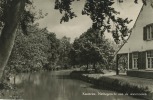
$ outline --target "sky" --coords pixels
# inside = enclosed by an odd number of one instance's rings
[[[84,6],[85,0],[75,1],[72,5],[73,10],[77,15],[77,17],[73,19],[68,22],[60,24],[60,19],[62,16],[59,12],[58,10],[54,10],[54,4],[55,0],[33,0],[36,7],[36,9],[40,9],[44,12],[42,13],[48,13],[48,15],[44,18],[38,21],[39,23],[39,27],[43,28],[46,27],[50,32],[54,32],[56,34],[57,38],[61,38],[64,36],[70,37],[71,38],[71,42],[77,37],[78,37],[83,33],[87,31],[91,26],[92,24],[92,22],[89,17],[90,16],[82,15],[81,16],[81,12]],[[134,4],[134,0],[124,0],[124,2],[120,4],[119,3],[115,3],[114,6],[115,9],[120,12],[120,17],[124,18],[129,17],[127,18],[133,19],[133,20],[129,26],[131,29],[137,17],[142,6],[142,4],[140,1],[138,4]],[[111,32],[105,35],[108,38],[112,38]],[[114,0],[116,1],[118,0]]]

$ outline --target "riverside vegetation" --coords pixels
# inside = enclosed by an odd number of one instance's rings
[[[87,1],[81,14],[90,16],[91,20],[93,21],[91,30],[90,29],[75,40],[73,44],[70,43],[70,38],[64,37],[61,39],[57,39],[55,33],[48,32],[46,28],[41,29],[37,27],[37,24],[34,25],[35,21],[43,17],[41,11],[39,12],[40,16],[38,16],[37,12],[34,12],[33,1],[29,0],[1,0],[0,5],[0,32],[1,30],[0,39],[0,80],[8,81],[10,76],[13,74],[33,72],[37,72],[43,70],[52,70],[65,68],[66,70],[70,66],[76,66],[78,67],[83,66],[87,66],[86,70],[90,69],[91,64],[94,71],[99,72],[101,68],[107,67],[105,69],[113,69],[112,65],[115,64],[113,60],[115,50],[114,49],[114,43],[107,39],[106,40],[103,34],[106,32],[104,31],[111,32],[115,42],[119,42],[122,38],[124,41],[124,37],[128,36],[129,30],[127,26],[131,21],[127,18],[121,18],[117,15],[120,13],[113,8],[114,0],[100,0],[97,2],[93,0],[87,0]],[[76,0],[55,0],[55,9],[58,10],[61,14],[64,13],[62,19],[61,17],[61,22],[67,22],[73,18],[77,16],[71,9],[72,3]],[[115,26],[110,25],[114,22]],[[137,0],[134,1],[137,2]]]
[[[15,93],[16,97],[14,96],[10,96],[13,98],[17,98],[18,96],[17,94],[22,94],[22,89],[19,88],[14,85],[9,84],[10,77],[17,75],[21,73],[31,73],[43,71],[48,71],[65,69],[78,68],[85,68],[82,70],[92,70],[97,73],[101,72],[101,69],[114,69],[114,68],[110,66],[113,66],[115,62],[113,60],[115,49],[118,47],[110,40],[104,38],[106,37],[96,34],[96,31],[95,31],[91,28],[86,32],[82,34],[79,38],[76,38],[74,42],[70,44],[70,38],[64,36],[63,38],[59,39],[57,39],[55,33],[53,33],[49,32],[46,28],[41,29],[37,27],[37,24],[34,25],[27,28],[32,32],[27,35],[23,35],[21,30],[19,29],[18,28],[17,35],[13,49],[9,60],[6,68],[5,69],[3,77],[4,83],[2,84],[6,87],[10,87],[8,88],[2,88],[4,89],[4,93],[1,94],[9,94],[5,92],[7,91],[17,91],[15,92],[11,92],[10,95],[14,95],[11,93]],[[4,96],[2,95],[2,97],[6,97]]]
[[[91,73],[82,71],[72,71],[70,75],[72,78],[82,80],[93,84],[96,88],[100,89],[100,88],[102,89],[113,90],[123,94],[123,95],[127,95],[139,98],[149,99],[148,100],[152,99],[153,95],[152,94],[152,90],[148,89],[152,86],[143,86],[143,84],[138,84],[140,83],[135,84],[131,81],[130,81],[128,77],[125,77],[125,80],[123,76],[123,79],[120,79],[120,78],[120,76],[116,76],[117,75],[113,76],[114,75],[108,76],[107,73],[100,74],[96,77],[95,78],[96,74],[93,74],[91,77]],[[117,77],[118,77],[119,77],[118,79]],[[135,81],[137,81],[136,79]]]
[[[15,42],[10,58],[6,67],[5,68],[3,76],[3,81],[0,85],[0,90],[1,88],[2,95],[0,98],[9,97],[8,95],[9,93],[13,99],[21,95],[22,89],[16,87],[16,86],[9,83],[10,78],[16,75],[23,73],[30,73],[43,71],[47,71],[63,69],[67,69],[69,65],[69,61],[68,54],[71,48],[70,38],[64,36],[63,38],[59,39],[57,39],[55,33],[53,33],[49,32],[46,28],[41,29],[37,27],[37,24],[34,25],[28,28],[31,33],[25,36],[19,28],[17,31],[17,36]],[[16,95],[16,97],[14,96],[11,95]]]
[[[26,35],[29,33],[28,27],[32,25],[38,20],[43,17],[47,15],[42,13],[42,10],[36,11],[34,5],[33,5],[35,1],[31,0],[1,0],[0,5],[0,28],[1,32],[0,39],[0,78],[2,78],[3,74],[3,72],[7,64],[7,63],[12,51],[16,37],[16,31],[18,28],[23,31],[21,32]],[[121,18],[117,15],[121,14],[112,6],[116,3],[112,0],[102,1],[101,0],[97,1],[91,0],[93,1],[87,0],[86,1],[82,10],[82,15],[85,15],[90,16],[91,21],[93,22],[92,24],[92,28],[104,34],[106,30],[109,34],[111,32],[115,42],[119,42],[121,39],[124,40],[124,37],[128,36],[129,30],[127,26],[132,20],[130,20],[127,18]],[[63,22],[67,22],[71,19],[72,19],[78,16],[72,10],[72,4],[75,0],[55,0],[55,4],[54,9],[59,11],[63,16],[61,19],[61,23]],[[77,0],[79,2],[82,0]],[[137,3],[137,0],[134,1]],[[114,25],[111,24],[114,23]]]

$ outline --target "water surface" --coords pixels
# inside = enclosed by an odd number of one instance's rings
[[[141,100],[132,97],[119,94],[118,93],[113,91],[105,90],[94,88],[95,87],[91,84],[81,81],[73,79],[72,79],[68,76],[70,72],[71,71],[56,71],[54,72],[47,72],[31,74],[23,74],[15,77],[15,81],[12,81],[12,83],[14,83],[19,86],[24,87],[24,94],[25,94],[23,98],[25,99],[32,100]],[[101,92],[101,96],[100,94]],[[106,95],[107,94],[109,95]]]

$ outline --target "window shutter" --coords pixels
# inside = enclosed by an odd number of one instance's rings
[[[142,65],[142,69],[146,69],[146,51],[143,51],[142,54],[142,63],[141,61]]]
[[[153,23],[151,26],[151,37],[153,40]]]
[[[142,56],[142,52],[138,52],[138,69],[142,69],[142,61],[143,63]]]
[[[132,69],[132,53],[129,53],[129,69]]]
[[[143,29],[143,40],[147,40],[147,28],[145,26]]]

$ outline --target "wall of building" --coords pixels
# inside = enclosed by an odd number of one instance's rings
[[[130,37],[128,41],[124,45],[118,53],[119,54],[123,53],[127,53],[139,51],[140,52],[148,50],[153,50],[153,40],[149,41],[144,41],[143,38],[143,27],[149,24],[153,23],[153,8],[151,6],[150,0],[147,0],[147,4],[146,6],[144,5],[141,10],[136,22],[134,26]]]
[[[153,79],[153,71],[148,71],[134,70],[129,70],[131,71],[127,71],[127,75],[129,76],[136,77],[144,78]]]

